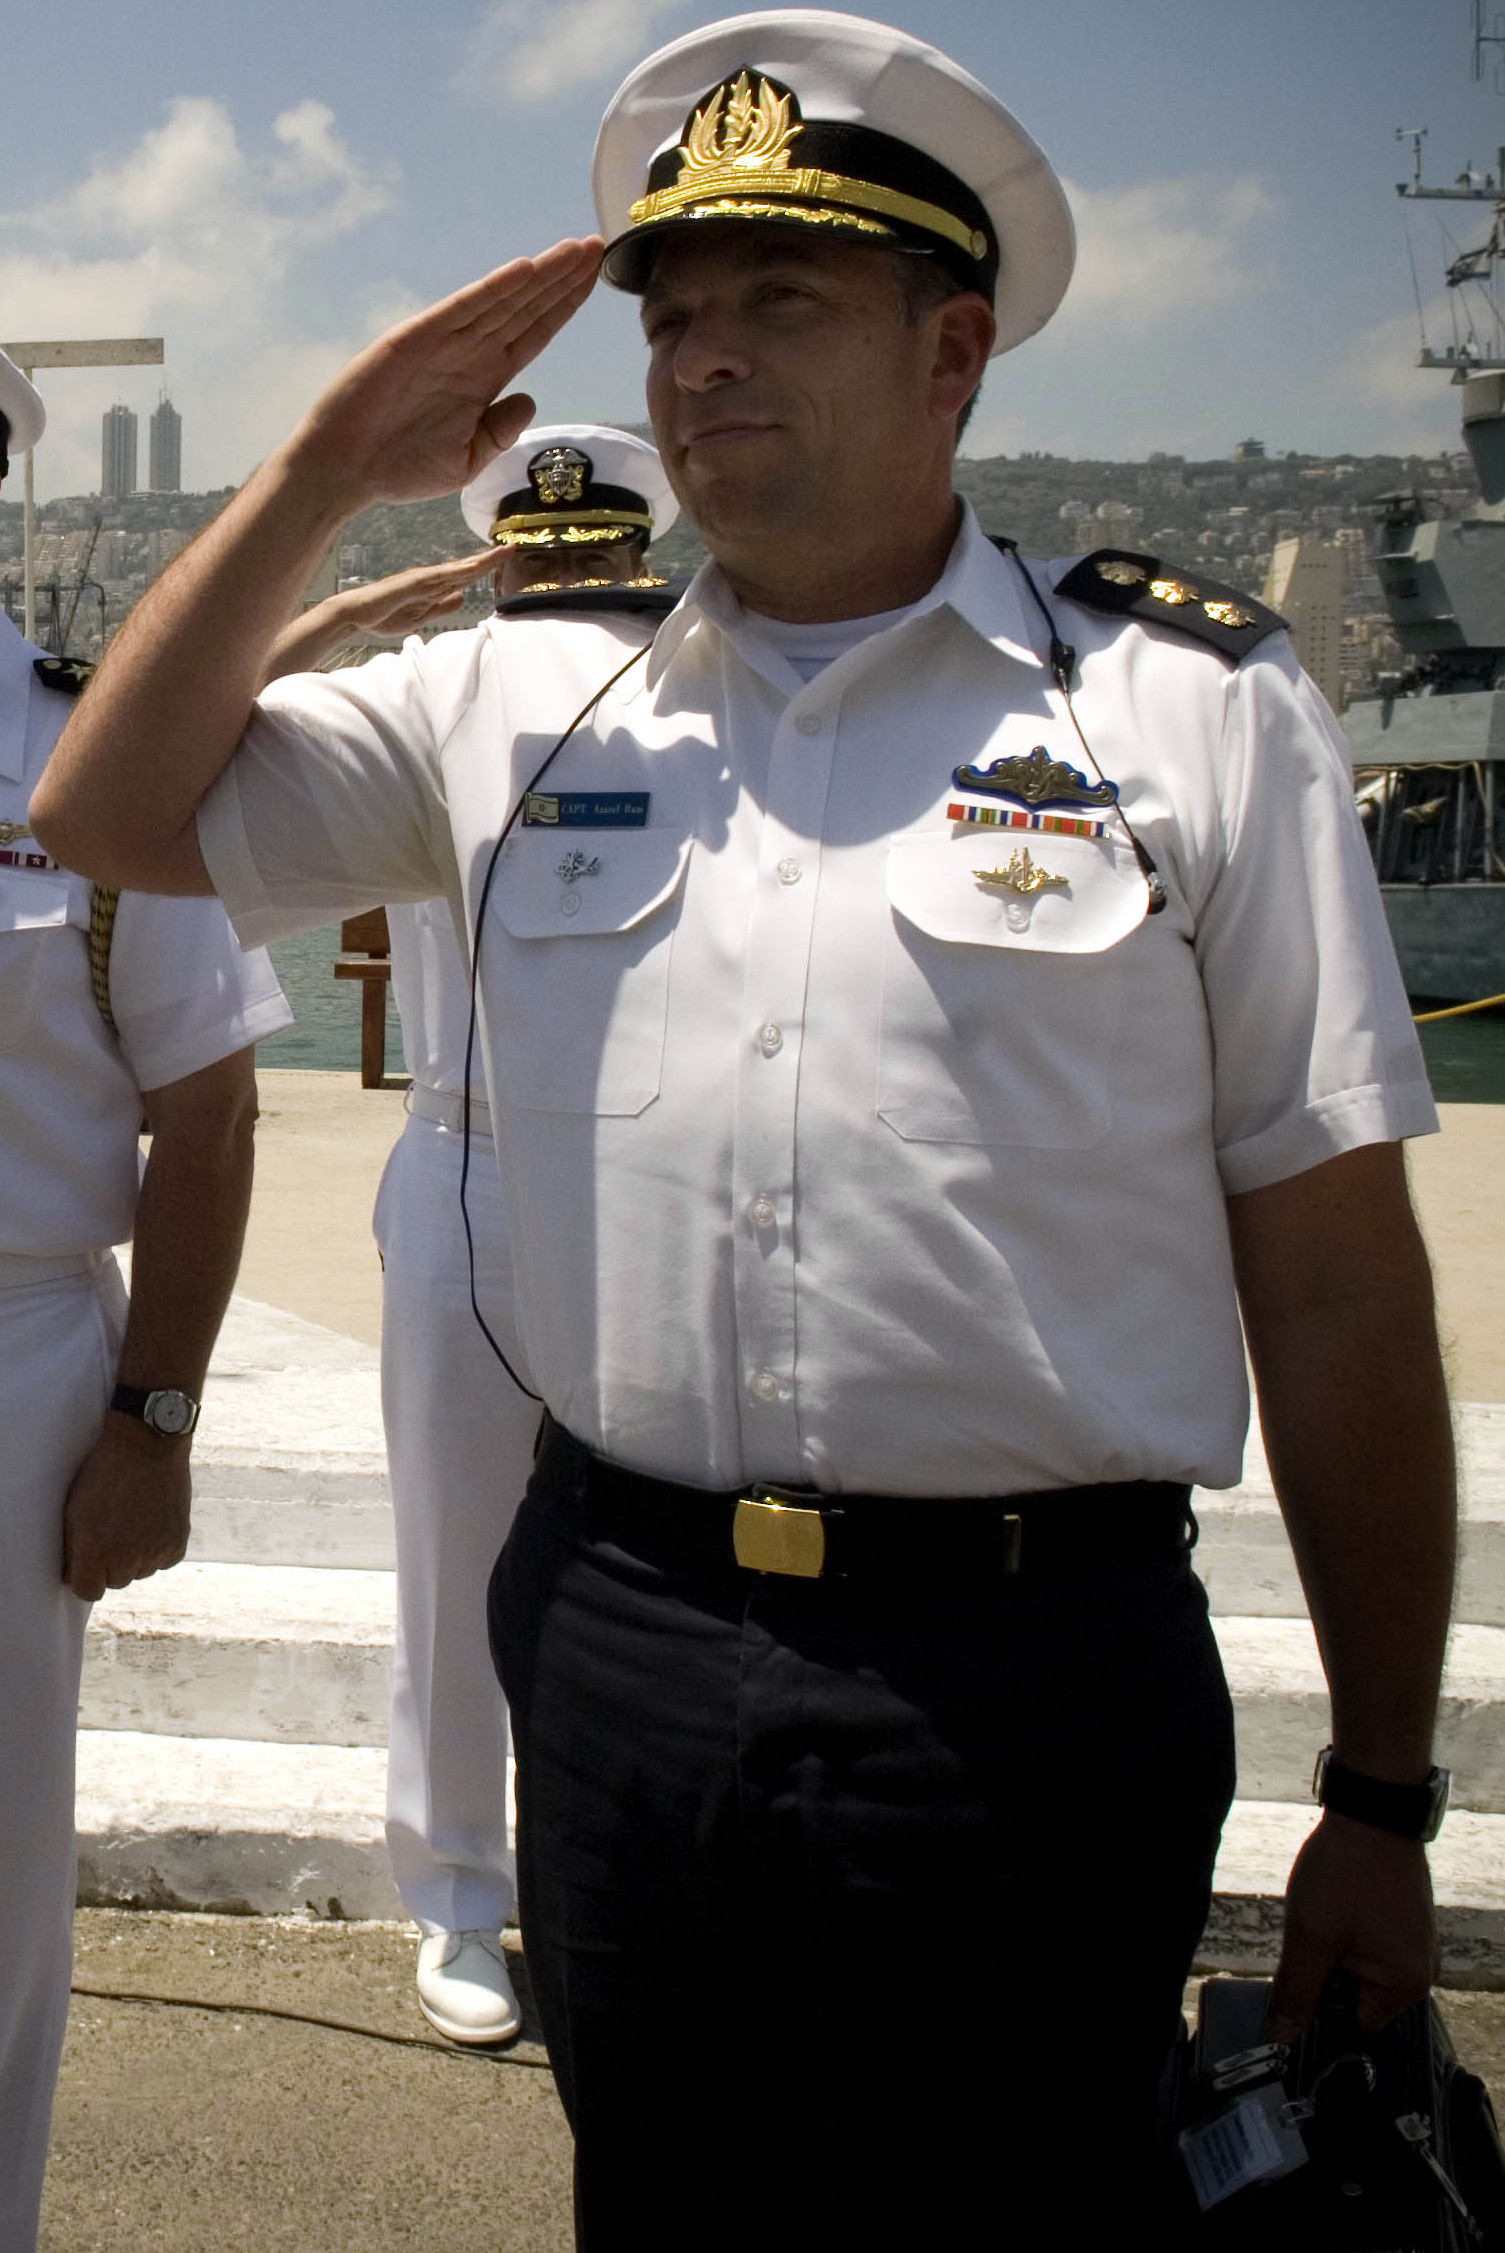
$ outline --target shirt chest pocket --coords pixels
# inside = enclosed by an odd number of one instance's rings
[[[506,936],[496,947],[502,977],[494,984],[483,961],[482,978],[498,1003],[493,1020],[506,1100],[528,1110],[634,1116],[656,1099],[661,1082],[673,936],[692,839],[671,829],[524,832],[509,842],[495,877],[493,914]]]
[[[31,871],[0,866],[0,1054],[24,1053],[49,1011],[76,1006],[89,995],[77,981],[80,967],[85,965],[90,889],[87,881],[60,870]]]
[[[887,884],[890,925],[884,961],[877,1101],[879,1116],[906,1141],[1087,1149],[1103,1139],[1111,1126],[1111,1070],[1120,1017],[1122,943],[1142,922],[1148,905],[1145,884],[1130,851],[1115,841],[972,826],[960,831],[897,838],[889,849]]]

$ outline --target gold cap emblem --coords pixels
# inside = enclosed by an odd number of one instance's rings
[[[759,76],[755,87],[744,68],[734,81],[723,82],[695,115],[678,152],[681,160],[680,180],[696,179],[709,187],[709,175],[789,169],[788,147],[803,127],[791,117],[791,96],[778,93],[767,79]]]
[[[580,500],[593,469],[589,455],[571,447],[555,446],[544,449],[528,463],[528,476],[541,503],[555,506],[572,504]]]

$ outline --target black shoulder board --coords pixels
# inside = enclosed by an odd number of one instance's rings
[[[77,697],[91,680],[96,669],[94,665],[85,661],[55,656],[35,658],[33,665],[34,672],[43,684],[70,697]]]
[[[1176,631],[1236,662],[1286,623],[1280,616],[1250,596],[1205,576],[1199,569],[1186,570],[1149,555],[1103,548],[1087,555],[1056,583],[1054,592],[1087,608],[1105,611]]]
[[[495,614],[506,617],[546,614],[557,616],[586,617],[634,614],[660,619],[676,608],[682,590],[661,579],[536,588],[499,600]]]

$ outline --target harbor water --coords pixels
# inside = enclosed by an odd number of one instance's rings
[[[269,1067],[358,1073],[360,1057],[360,984],[335,980],[332,967],[339,951],[337,927],[331,925],[273,945],[272,956],[295,1015],[295,1026],[261,1045],[260,1058]],[[1505,1104],[1505,1006],[1421,1027],[1421,1039],[1435,1095],[1440,1102]],[[392,1075],[403,1070],[400,1030],[389,986],[387,990],[387,1070]]]

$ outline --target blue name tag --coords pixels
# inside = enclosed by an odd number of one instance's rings
[[[650,803],[650,793],[550,793],[529,792],[524,800],[523,826],[553,826],[571,828],[638,828],[646,826]]]

